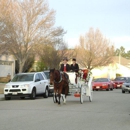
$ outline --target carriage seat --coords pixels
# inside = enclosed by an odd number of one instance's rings
[[[69,76],[70,84],[77,84],[76,79],[76,73],[74,72],[67,72],[68,76]]]

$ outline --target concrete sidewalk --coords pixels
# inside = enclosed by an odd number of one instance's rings
[[[3,100],[4,100],[4,94],[0,94],[0,101]]]

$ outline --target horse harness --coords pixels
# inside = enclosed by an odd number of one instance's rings
[[[61,83],[62,80],[64,80],[62,77],[63,74],[67,80],[67,77],[68,79],[67,74],[66,76],[64,72],[60,72],[58,69],[58,71],[60,74],[60,80],[58,82],[54,80],[54,83],[58,83],[57,84]]]

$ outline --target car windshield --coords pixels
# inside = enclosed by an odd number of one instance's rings
[[[108,82],[108,79],[106,78],[97,78],[99,79],[95,79],[94,82]]]
[[[129,83],[130,83],[130,78],[128,78],[126,82]]]
[[[115,81],[126,81],[126,78],[124,77],[119,77],[115,78]]]
[[[45,75],[46,75],[47,79],[50,79],[49,71],[44,71]]]
[[[11,82],[20,82],[29,81],[33,81],[34,74],[17,74],[19,75],[15,75],[13,79],[12,78]]]

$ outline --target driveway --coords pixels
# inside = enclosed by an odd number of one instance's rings
[[[4,87],[6,83],[0,83],[0,94],[3,94]]]

